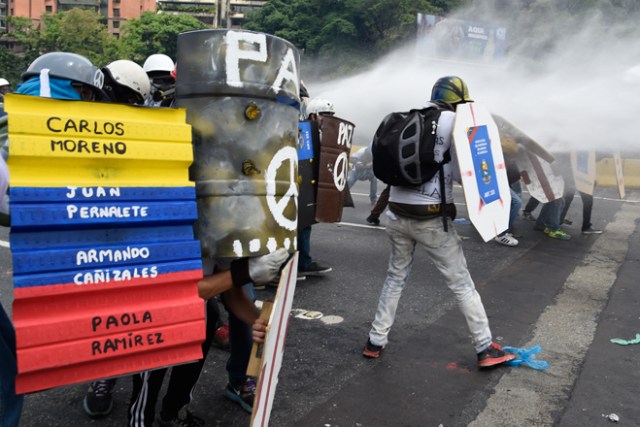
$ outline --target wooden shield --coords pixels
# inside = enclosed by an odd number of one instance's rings
[[[453,134],[456,151],[469,218],[485,242],[490,240],[508,228],[511,197],[498,130],[488,110],[474,103],[460,104],[457,108]]]
[[[591,195],[593,195],[596,177],[596,169],[595,150],[584,151],[572,151],[570,156],[572,169],[576,188],[579,191]]]
[[[340,222],[342,215],[344,191],[347,186],[347,177],[349,165],[349,157],[355,124],[334,116],[323,116],[321,126],[321,137],[318,180],[316,218],[317,222]]]
[[[564,186],[564,181],[562,176],[555,174],[550,164],[540,157],[533,153],[522,149],[518,154],[516,158],[524,183],[531,196],[543,203],[555,200],[563,196]]]

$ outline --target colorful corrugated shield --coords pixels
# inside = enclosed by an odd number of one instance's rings
[[[191,127],[185,123],[185,110],[142,108],[111,104],[64,101],[9,94],[5,99],[5,108],[9,115],[9,149],[11,228],[10,240],[13,259],[14,287],[13,314],[17,337],[18,371],[17,392],[22,393],[68,384],[115,376],[199,359],[205,334],[204,305],[197,293],[197,282],[202,276],[200,244],[194,237],[192,226],[197,217],[194,185],[188,180],[188,167],[192,162]]]

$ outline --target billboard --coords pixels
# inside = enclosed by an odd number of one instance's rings
[[[507,28],[486,23],[417,13],[417,29],[416,44],[418,55],[429,58],[446,59],[489,63],[498,61],[505,56]]]

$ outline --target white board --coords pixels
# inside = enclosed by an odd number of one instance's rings
[[[489,241],[508,228],[511,197],[504,159],[497,127],[489,111],[483,107],[474,103],[465,103],[457,107],[453,133],[454,141],[469,218],[476,229],[485,242]]]
[[[281,274],[277,292],[274,300],[270,318],[268,324],[267,334],[262,349],[262,356],[260,374],[258,378],[251,422],[251,427],[264,427],[268,426],[280,369],[282,362],[290,312],[293,300],[297,278],[298,253],[296,252],[286,265]]]
[[[516,159],[525,186],[530,195],[542,203],[547,203],[562,197],[564,190],[564,181],[562,176],[555,174],[550,164],[540,157],[535,154],[525,150],[518,151]]]
[[[583,150],[579,151],[572,151],[570,156],[575,185],[577,190],[585,194],[593,195],[596,177],[596,156],[594,150]]]
[[[623,171],[623,164],[619,150],[613,153],[613,158],[614,162],[616,177],[619,195],[622,200],[625,196],[625,187]]]

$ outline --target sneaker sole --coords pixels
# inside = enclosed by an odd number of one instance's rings
[[[309,276],[322,276],[332,271],[332,268],[328,268],[330,269],[327,269],[315,272],[302,272],[298,273],[302,275],[302,277]]]
[[[251,414],[252,412],[252,407],[245,402],[240,396],[225,389],[224,394],[225,397],[234,402],[240,405],[243,410]]]
[[[502,364],[509,361],[514,360],[516,356],[513,354],[505,354],[505,355],[499,358],[486,359],[480,362],[478,362],[478,367],[481,368],[486,368],[491,367]]]
[[[365,345],[365,347],[362,354],[365,358],[375,359],[379,358],[383,350],[384,349],[376,350],[378,351],[373,350],[369,350]]]

